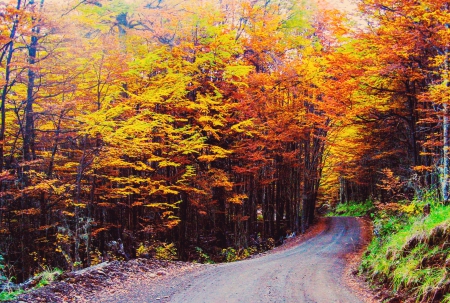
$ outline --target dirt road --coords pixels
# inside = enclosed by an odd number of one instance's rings
[[[351,303],[362,302],[348,287],[343,280],[345,264],[344,256],[357,248],[360,243],[360,224],[356,218],[332,218],[324,232],[296,247],[257,258],[238,262],[216,265],[177,278],[165,279],[161,282],[151,283],[144,281],[134,285],[132,289],[124,290],[119,293],[104,296],[92,301],[101,302],[157,302],[194,303],[209,302],[213,303],[238,302],[312,302],[323,303],[340,302]]]

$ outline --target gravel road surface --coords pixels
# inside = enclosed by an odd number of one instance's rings
[[[125,289],[116,293],[95,298],[91,298],[92,302],[116,302],[120,303],[143,302],[206,303],[259,302],[308,302],[327,303],[336,302],[349,303],[364,302],[344,283],[345,255],[355,251],[360,245],[361,225],[356,218],[339,217],[330,219],[326,229],[318,235],[291,249],[280,251],[257,258],[231,263],[208,266],[201,270],[181,276],[154,282],[144,281],[137,283],[130,289]]]

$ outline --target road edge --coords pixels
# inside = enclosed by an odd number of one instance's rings
[[[372,239],[373,235],[373,226],[372,222],[369,218],[365,217],[356,217],[360,225],[360,231],[361,243],[354,252],[350,253],[345,256],[346,262],[346,266],[344,275],[345,279],[345,283],[357,294],[363,302],[368,303],[375,303],[380,302],[375,299],[375,293],[370,287],[370,286],[362,276],[358,275],[360,262],[361,264],[362,257]]]

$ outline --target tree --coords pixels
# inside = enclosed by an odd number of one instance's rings
[[[41,263],[73,269],[91,265],[106,259],[129,258],[171,242],[176,244],[180,258],[187,259],[195,257],[195,247],[201,247],[220,258],[217,252],[230,246],[240,249],[248,247],[259,233],[265,239],[282,239],[287,233],[305,231],[313,222],[321,184],[329,134],[342,125],[347,107],[340,105],[338,88],[348,80],[333,73],[331,64],[345,57],[333,56],[340,43],[329,34],[328,24],[339,25],[319,17],[319,13],[296,1],[198,1],[151,1],[75,1],[68,7],[55,7],[55,11],[28,8],[21,40],[15,40],[15,47],[26,47],[27,52],[17,52],[11,60],[18,67],[3,84],[10,91],[5,96],[4,145],[10,152],[3,157],[1,225],[3,244],[2,248],[8,261],[21,260],[23,280]],[[21,13],[8,22],[21,21]]]
[[[369,22],[368,26],[361,29],[353,36],[356,40],[347,42],[338,55],[334,57],[334,65],[340,65],[335,77],[346,91],[340,101],[348,107],[347,122],[343,122],[342,126],[358,129],[361,137],[354,150],[360,155],[352,160],[366,177],[356,175],[353,167],[352,182],[346,176],[340,180],[348,180],[347,185],[355,184],[354,189],[346,188],[349,196],[355,191],[366,192],[363,199],[371,197],[388,198],[376,190],[376,186],[383,174],[373,177],[375,171],[381,172],[382,167],[394,168],[395,172],[405,180],[410,179],[411,186],[403,189],[407,195],[421,187],[434,187],[440,178],[442,191],[445,196],[445,163],[443,155],[446,135],[442,128],[445,123],[445,106],[440,102],[446,98],[442,95],[437,99],[429,98],[434,85],[440,86],[445,80],[442,63],[445,57],[446,39],[444,34],[447,15],[444,2],[423,3],[419,4],[403,0],[400,6],[397,1],[365,1],[360,3],[360,8]],[[348,134],[352,132],[343,131]]]

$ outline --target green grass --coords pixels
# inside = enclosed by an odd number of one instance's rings
[[[395,293],[400,291],[420,301],[427,298],[436,291],[436,286],[448,282],[449,277],[444,266],[446,260],[450,254],[450,248],[443,246],[450,236],[450,207],[433,201],[430,214],[426,218],[419,211],[413,211],[421,208],[425,201],[413,201],[417,208],[402,205],[396,210],[382,210],[377,213],[374,220],[374,231],[375,235],[364,256],[360,268],[360,272],[367,276],[374,285],[387,286]],[[448,293],[442,300],[450,303],[450,297]]]
[[[364,216],[370,213],[374,210],[374,205],[372,201],[368,200],[364,202],[355,202],[351,201],[347,203],[342,203],[337,205],[335,209],[330,212],[329,212],[327,216],[344,216],[353,217]]]
[[[49,284],[54,281],[55,281],[58,276],[62,274],[62,270],[58,268],[51,269],[49,268],[45,268],[45,270],[37,275],[36,278],[39,281],[37,285],[36,284],[36,288],[39,288]]]
[[[7,301],[16,299],[18,295],[19,295],[25,292],[22,290],[18,290],[14,291],[6,291],[0,292],[0,301]]]
[[[450,303],[450,294],[448,294],[444,296],[442,303]]]
[[[48,268],[44,268],[42,272],[35,276],[35,280],[39,281],[38,282],[34,288],[39,288],[49,284],[54,281],[55,281],[57,277],[61,274],[62,274],[62,270],[57,268],[52,269]],[[20,290],[16,290],[6,291],[0,292],[0,301],[4,301],[15,300],[19,295],[24,293],[28,291],[29,290],[25,290],[19,289]]]

